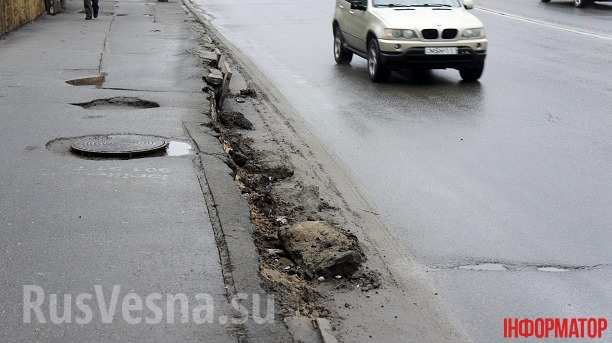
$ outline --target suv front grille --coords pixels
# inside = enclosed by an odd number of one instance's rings
[[[445,39],[453,39],[457,37],[458,31],[457,29],[444,29],[442,33],[442,38]]]
[[[437,29],[425,29],[421,31],[422,34],[424,39],[437,39],[439,34]]]

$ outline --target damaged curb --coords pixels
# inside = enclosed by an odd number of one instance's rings
[[[223,152],[216,137],[212,134],[211,130],[199,123],[188,122],[183,125],[197,147],[205,147],[213,151],[201,151],[196,167],[200,170],[198,177],[205,197],[209,215],[215,231],[228,297],[240,293],[266,295],[265,290],[260,286],[262,282],[258,274],[259,266],[259,258],[251,237],[254,229],[249,216],[249,207],[246,201],[241,195],[231,176],[231,170],[228,166],[219,156]],[[239,342],[261,343],[276,342],[281,343],[292,342],[291,337],[285,325],[276,318],[273,324],[259,325],[250,320],[246,323],[244,328],[246,332],[239,338]]]
[[[192,124],[188,130],[198,147],[221,143],[226,156],[222,159],[218,154],[201,156],[204,177],[209,185],[214,209],[209,204],[209,212],[217,214],[232,268],[238,264],[243,270],[234,269],[233,274],[254,274],[262,279],[264,288],[272,291],[279,298],[284,318],[289,318],[294,310],[299,316],[302,312],[316,322],[318,342],[338,342],[334,336],[331,322],[328,318],[334,310],[323,305],[324,300],[317,290],[323,278],[330,287],[355,287],[358,291],[363,284],[363,292],[379,287],[381,282],[374,280],[376,276],[368,271],[357,273],[365,259],[357,239],[334,220],[327,222],[318,212],[334,209],[320,197],[318,186],[304,185],[294,177],[294,167],[283,151],[266,151],[251,149],[249,139],[235,130],[251,130],[254,126],[240,112],[222,111],[225,98],[229,94],[229,84],[232,74],[225,55],[221,54],[217,60],[203,59],[206,86],[203,90],[210,102],[209,114],[212,122],[194,128]],[[207,32],[206,49],[215,49],[212,43],[217,43],[222,50],[228,44],[209,22],[189,0],[182,2]],[[241,209],[233,208],[224,214],[225,206],[232,206],[234,200],[224,203],[228,190],[220,189],[233,175],[235,183],[243,191]],[[294,204],[290,201],[286,202],[282,195],[284,184],[306,197],[304,201]],[[257,93],[248,87],[241,90],[236,102],[242,104],[247,101],[242,97],[257,97]],[[265,250],[274,251],[282,248],[283,252],[274,257],[267,256]],[[240,217],[240,228],[232,230],[232,221]],[[289,223],[283,212],[303,211],[298,216],[288,215]],[[208,143],[198,141],[199,132],[204,132]],[[295,336],[282,342],[301,341],[303,337]],[[248,251],[239,251],[241,245],[250,245]],[[259,280],[251,278],[254,287],[259,288]],[[289,208],[278,210],[276,206],[286,206],[289,202]],[[212,57],[213,51],[199,53]],[[266,342],[270,342],[274,336],[268,336]],[[238,290],[238,281],[233,280]],[[234,254],[239,257],[237,263]],[[279,264],[286,264],[279,269]],[[289,330],[288,335],[295,334]]]

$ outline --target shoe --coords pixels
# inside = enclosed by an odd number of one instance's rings
[[[98,11],[97,10],[93,12],[93,17],[96,18],[98,17]]]
[[[92,17],[88,16],[84,19],[87,20],[92,20]]]

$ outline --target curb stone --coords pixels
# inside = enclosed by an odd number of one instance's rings
[[[251,295],[258,294],[262,300],[268,295],[261,287],[261,280],[258,273],[259,267],[259,257],[257,253],[251,236],[254,231],[254,227],[250,220],[250,209],[231,176],[232,171],[225,162],[225,155],[217,138],[213,136],[212,130],[200,123],[186,122],[184,126],[188,134],[198,148],[199,158],[195,159],[196,167],[202,172],[199,176],[209,214],[214,228],[221,260],[228,299],[240,293]],[[261,325],[256,324],[251,318],[241,329],[247,332],[237,334],[238,342],[261,343],[286,343],[294,341],[286,328],[276,314],[274,322]]]

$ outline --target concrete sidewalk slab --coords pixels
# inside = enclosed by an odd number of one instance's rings
[[[192,156],[163,156],[126,160],[97,160],[80,158],[54,145],[47,149],[46,144],[54,139],[92,134],[129,133],[157,135],[189,143],[182,123],[202,120],[202,111],[209,106],[200,91],[201,86],[199,61],[189,52],[196,46],[197,36],[179,3],[148,0],[102,1],[101,17],[85,22],[77,0],[68,0],[65,14],[43,18],[12,33],[0,41],[0,157],[0,297],[0,342],[237,342],[241,333],[225,323],[233,314],[229,305],[213,230]],[[122,310],[122,302],[128,293],[134,293],[143,300],[151,294],[161,294],[158,306],[163,308],[162,321],[157,324],[130,324]],[[206,294],[214,309],[212,323],[198,324],[192,319],[182,324],[178,306],[172,323],[166,310],[166,295],[186,294],[190,313],[202,303],[193,298],[199,293]],[[115,96],[131,96],[157,102],[161,107],[148,109],[121,108],[86,109],[70,104]],[[31,325],[23,321],[24,285],[34,285],[44,290],[45,300],[41,308],[46,324],[34,319]],[[109,302],[114,285],[120,287],[117,309],[111,324],[104,323],[96,301],[96,286],[102,287],[105,299]],[[60,305],[71,294],[71,323],[54,324],[51,294],[57,294]],[[75,303],[78,294],[91,294],[92,320],[84,325],[75,323],[76,318],[84,316]],[[66,80],[94,75],[100,72],[108,73],[103,87],[67,85]],[[143,321],[156,315],[145,303],[144,308],[129,313]]]

